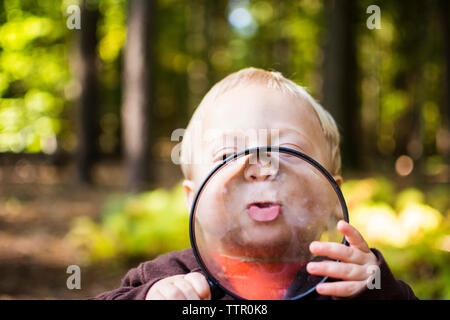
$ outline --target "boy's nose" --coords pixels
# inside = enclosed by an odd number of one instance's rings
[[[278,168],[275,163],[269,162],[264,164],[259,159],[256,164],[249,163],[246,168],[244,174],[246,181],[262,181],[271,180],[275,179],[278,173]]]

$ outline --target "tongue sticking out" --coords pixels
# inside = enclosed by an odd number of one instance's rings
[[[259,203],[257,204],[251,204],[248,208],[248,212],[250,216],[253,220],[260,221],[271,221],[276,219],[279,215],[281,211],[280,205],[272,203],[266,204],[268,203]]]

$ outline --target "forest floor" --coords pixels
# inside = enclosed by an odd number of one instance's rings
[[[73,248],[69,246],[65,238],[70,228],[72,219],[79,216],[88,216],[95,219],[99,217],[104,202],[110,194],[124,191],[124,174],[119,163],[103,163],[94,169],[94,185],[85,187],[75,184],[73,177],[73,167],[58,168],[44,161],[37,161],[20,160],[13,163],[2,163],[0,169],[0,299],[85,299],[106,291],[119,287],[121,279],[129,268],[136,266],[139,262],[130,262],[118,266],[98,265],[81,267],[81,289],[68,290],[66,280],[71,275],[66,273],[67,267],[79,261]],[[173,173],[173,168],[169,168],[172,172],[165,172],[171,179],[161,178],[169,185],[179,176]]]

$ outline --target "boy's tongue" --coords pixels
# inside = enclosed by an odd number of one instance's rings
[[[251,204],[248,208],[248,212],[251,218],[257,221],[271,221],[276,219],[279,215],[281,210],[280,205],[272,203],[260,203],[256,204]]]

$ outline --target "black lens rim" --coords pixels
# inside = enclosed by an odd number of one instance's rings
[[[210,179],[214,176],[217,171],[229,162],[238,157],[245,155],[262,152],[283,152],[300,157],[320,171],[328,180],[337,194],[342,208],[345,222],[349,222],[349,217],[346,203],[342,193],[337,183],[332,176],[322,165],[312,158],[305,154],[296,150],[290,148],[278,146],[265,146],[261,147],[256,147],[247,149],[229,156],[214,168],[203,181],[195,196],[191,207],[189,221],[189,233],[191,245],[194,255],[203,272],[207,275],[208,281],[219,288],[225,293],[239,300],[248,300],[224,288],[208,270],[201,258],[196,244],[195,237],[194,223],[193,222],[195,210],[197,206],[198,200],[204,188]],[[316,285],[307,291],[294,297],[287,299],[288,300],[297,300],[302,298],[314,291],[318,284],[325,282],[329,278],[325,276]],[[342,244],[349,245],[344,236],[343,236]]]

